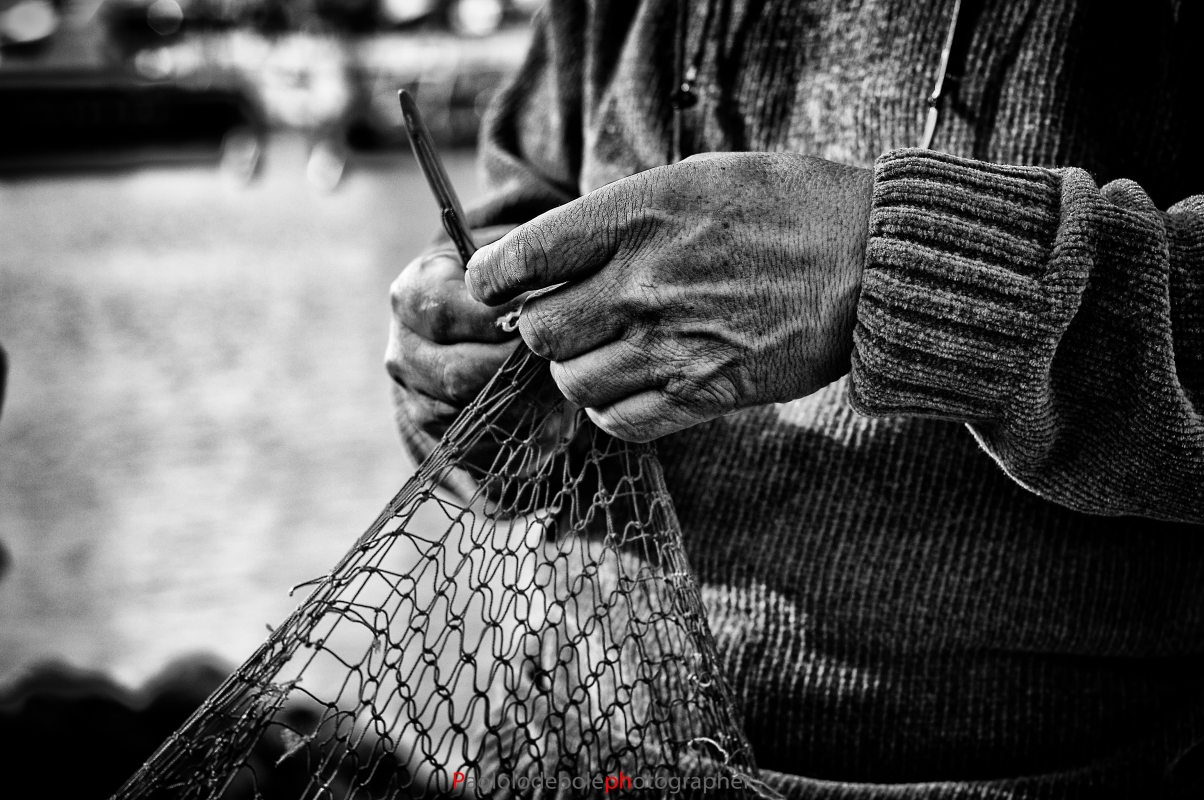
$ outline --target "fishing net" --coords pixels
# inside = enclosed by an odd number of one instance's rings
[[[118,792],[117,798],[335,798],[416,797],[763,796],[751,752],[736,721],[654,449],[611,439],[565,402],[551,380],[545,363],[521,346],[362,537],[329,574],[315,581],[307,599]],[[472,495],[456,499],[441,487],[458,480]]]

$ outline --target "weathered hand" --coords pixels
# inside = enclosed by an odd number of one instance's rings
[[[526,303],[518,331],[534,352],[550,360],[552,374],[568,401],[583,407],[601,429],[626,440],[646,441],[747,406],[791,400],[815,392],[848,371],[872,190],[872,172],[796,154],[709,154],[616,181],[517,228],[470,259],[466,280],[471,294],[490,305],[506,303],[523,292],[567,282],[564,286]]]
[[[514,349],[518,338],[499,329],[495,320],[508,309],[489,308],[475,301],[465,291],[463,265],[450,244],[432,249],[407,264],[391,287],[393,315],[385,366],[395,382],[394,399],[400,431],[417,458],[424,457],[445,432],[458,413],[479,392]],[[476,233],[477,241],[493,241],[510,228],[490,228]]]

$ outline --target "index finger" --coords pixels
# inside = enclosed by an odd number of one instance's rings
[[[441,344],[465,341],[498,342],[512,337],[497,325],[497,319],[507,310],[488,307],[472,299],[465,289],[459,258],[453,251],[435,251],[421,256],[405,268],[391,286],[390,296],[394,315],[402,325],[430,341]]]
[[[542,289],[592,274],[606,264],[614,255],[621,239],[619,232],[628,220],[620,219],[622,200],[612,188],[613,184],[543,214],[511,231],[498,241],[480,248],[468,262],[465,282],[471,295],[487,305],[500,305],[527,291]]]

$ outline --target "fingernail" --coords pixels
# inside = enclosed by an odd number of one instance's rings
[[[472,297],[478,300],[482,300],[479,294],[474,287],[478,282],[475,276],[479,275],[482,262],[487,258],[494,247],[496,243],[491,243],[483,246],[477,250],[469,260],[465,266],[465,283],[467,290]]]

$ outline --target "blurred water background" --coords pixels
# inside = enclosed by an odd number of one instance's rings
[[[296,604],[287,589],[326,572],[410,474],[393,430],[383,356],[387,333],[389,282],[436,228],[436,208],[401,133],[395,90],[411,88],[447,152],[449,171],[467,201],[476,193],[471,149],[480,111],[526,47],[528,6],[497,0],[312,0],[298,3],[164,0],[0,0],[0,101],[7,110],[0,131],[0,340],[11,362],[0,426],[0,766],[51,769],[61,751],[43,739],[90,742],[49,796],[105,797]]]

